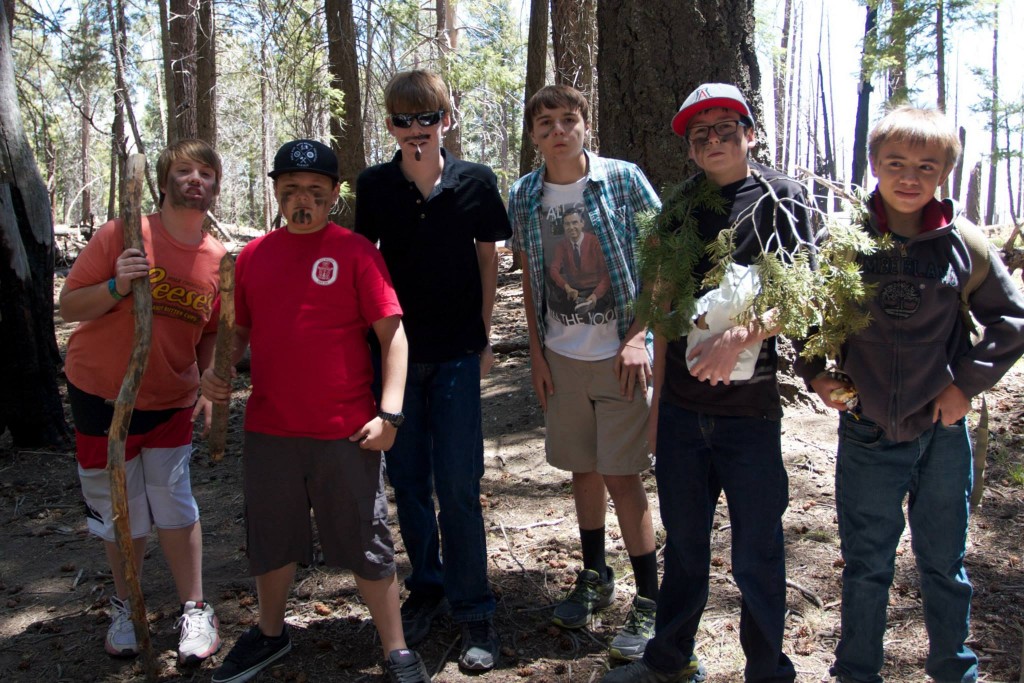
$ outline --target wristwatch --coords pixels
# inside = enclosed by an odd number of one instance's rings
[[[378,411],[377,416],[397,429],[404,423],[405,417],[403,412],[394,413],[390,413],[383,411]]]

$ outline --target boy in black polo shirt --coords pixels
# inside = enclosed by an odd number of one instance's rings
[[[408,643],[418,643],[427,636],[432,620],[449,604],[453,619],[462,626],[462,648],[458,664],[463,670],[484,671],[493,668],[499,656],[499,640],[492,623],[495,601],[487,580],[486,540],[479,497],[484,464],[479,383],[494,361],[488,338],[497,282],[496,242],[512,235],[494,173],[485,166],[459,160],[441,148],[441,136],[451,123],[448,90],[441,78],[430,71],[416,70],[397,74],[386,87],[387,128],[400,146],[392,161],[366,169],[357,179],[355,230],[378,243],[398,293],[409,343],[409,364],[404,403],[405,418],[392,449],[386,455],[388,477],[395,491],[400,528],[413,571],[405,581],[410,593],[401,610]],[[435,516],[432,494],[436,492],[441,514]]]

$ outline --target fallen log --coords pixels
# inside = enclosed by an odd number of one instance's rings
[[[143,666],[147,682],[158,680],[156,662],[150,637],[145,605],[135,559],[129,519],[125,473],[125,450],[129,424],[148,359],[152,332],[152,298],[148,276],[132,280],[133,310],[135,321],[134,343],[123,382],[114,404],[113,416],[108,435],[108,454],[107,469],[110,480],[115,536],[125,578],[129,586],[133,626],[143,659]],[[122,215],[125,247],[145,251],[141,234],[141,200],[145,179],[145,155],[133,153],[126,162]]]

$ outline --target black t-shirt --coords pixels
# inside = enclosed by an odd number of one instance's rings
[[[762,244],[771,245],[770,250],[778,249],[778,241],[770,241],[774,230],[786,251],[792,251],[799,242],[813,243],[813,213],[808,210],[809,202],[805,187],[782,173],[750,161],[750,168],[762,176],[762,181],[752,176],[720,188],[726,203],[726,212],[721,214],[708,210],[699,210],[696,216],[701,236],[707,244],[722,230],[731,227],[741,215],[746,217],[736,227],[734,261],[742,265],[751,265],[762,252]],[[707,381],[700,381],[691,375],[686,362],[687,340],[685,336],[667,345],[662,399],[689,410],[717,415],[780,418],[782,413],[776,374],[778,361],[775,338],[766,339],[762,344],[752,379],[711,386]],[[793,223],[774,203],[764,186],[766,181],[796,220],[795,233]],[[703,255],[694,275],[699,283],[712,265],[708,255]],[[749,209],[764,198],[754,211]]]
[[[442,150],[445,161],[440,184],[425,199],[414,183],[404,176],[400,167],[401,151],[389,162],[368,168],[359,175],[356,185],[355,231],[379,245],[403,309],[403,323],[409,342],[410,362],[429,363],[443,362],[482,350],[487,343],[482,315],[482,287],[475,242],[495,242],[511,237],[511,229],[494,173],[486,166],[460,160]]]

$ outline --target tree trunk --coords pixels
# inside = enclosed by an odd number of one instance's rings
[[[331,75],[331,87],[343,95],[344,112],[340,115],[333,111],[330,118],[331,144],[338,157],[341,181],[347,183],[350,191],[354,191],[356,178],[366,165],[366,154],[362,123],[354,16],[352,0],[325,0],[329,63]],[[352,225],[354,217],[354,204],[342,200],[337,219],[343,225]]]
[[[92,116],[90,94],[83,89],[80,122],[81,126],[80,137],[81,196],[79,224],[92,225],[91,181],[90,154],[89,148],[91,134]]]
[[[214,0],[199,0],[197,15],[196,56],[196,103],[197,137],[215,147],[217,142],[217,83],[216,60],[216,32],[214,6]]]
[[[775,120],[775,167],[782,169],[787,168],[787,141],[789,106],[788,90],[790,57],[789,43],[791,26],[792,0],[785,0],[782,33],[779,53],[775,59],[775,67],[773,75],[773,85]]]
[[[107,4],[111,27],[112,49],[115,66],[115,86],[124,104],[124,111],[132,131],[136,149],[140,154],[145,154],[145,149],[134,112],[127,83],[126,73],[126,25],[123,0],[107,0]],[[145,178],[154,204],[158,204],[158,192],[152,176],[148,171]],[[122,170],[127,159],[126,154],[120,161]]]
[[[556,84],[568,84],[580,91],[588,99],[591,115],[591,149],[598,149],[599,92],[595,53],[597,49],[597,21],[595,0],[551,0],[551,23],[555,78]]]
[[[905,0],[890,0],[891,11],[889,29],[890,48],[895,61],[889,69],[887,81],[887,101],[906,102],[908,98],[907,77],[907,21],[905,17]]]
[[[107,211],[106,216],[108,220],[116,215],[119,183],[118,179],[120,175],[119,170],[123,163],[125,138],[124,133],[124,106],[120,91],[115,86],[114,105],[114,114],[111,133],[110,172]]]
[[[944,17],[944,0],[936,0],[936,19],[935,24],[936,46],[936,68],[937,90],[937,108],[941,111],[946,112],[945,54]],[[948,176],[941,186],[941,196],[944,200],[950,196],[950,179]]]
[[[968,179],[967,198],[965,211],[967,219],[976,224],[980,224],[981,218],[981,176],[982,170],[980,161],[975,164]]]
[[[870,106],[870,95],[873,89],[869,71],[865,68],[863,60],[867,57],[876,27],[877,9],[870,3],[867,8],[864,35],[864,44],[861,69],[861,80],[858,86],[858,97],[853,148],[853,159],[851,184],[864,186],[867,164],[867,138],[869,130]]]
[[[985,216],[986,224],[991,225],[995,222],[995,207],[996,201],[999,152],[998,145],[999,117],[999,94],[998,63],[999,9],[998,3],[993,10],[993,38],[991,84],[992,84],[990,118],[990,132],[991,130],[987,199]]]
[[[169,0],[169,13],[167,19],[167,39],[164,45],[165,50],[164,59],[170,72],[168,88],[173,94],[173,102],[168,100],[168,145],[181,139],[198,137],[198,126],[196,101],[197,85],[195,75],[197,71],[196,51],[197,39],[197,12],[199,0]]]
[[[964,155],[962,152],[955,165],[955,171],[953,179],[952,197],[958,201],[964,200],[961,193],[963,185]],[[959,139],[962,150],[966,149],[966,130],[963,126],[959,126]]]
[[[527,58],[527,68],[525,85],[524,102],[528,101],[545,84],[547,47],[548,15],[548,0],[531,0]],[[526,121],[523,120],[522,144],[520,157],[519,174],[523,176],[532,171],[537,161],[537,153],[527,130]]]
[[[267,175],[270,169],[271,139],[273,134],[272,117],[264,115],[261,119],[261,169],[260,178],[262,183],[263,205],[263,228],[265,232],[270,232],[275,218],[274,205],[274,198],[271,181]],[[271,74],[270,70],[267,44],[269,40],[269,28],[268,24],[269,12],[265,2],[261,0],[260,4],[261,30],[262,39],[260,45],[260,98],[262,111],[267,112],[271,111],[271,103],[272,99],[270,79]]]
[[[457,157],[462,157],[461,128],[459,119],[461,102],[461,91],[452,75],[452,55],[458,50],[458,29],[456,25],[456,0],[436,0],[436,38],[439,49],[439,65],[440,73],[449,89],[452,109],[451,116],[451,127],[444,135],[443,144],[445,149]]]
[[[0,434],[9,429],[16,447],[64,446],[68,435],[57,379],[61,361],[54,330],[53,287],[54,243],[49,198],[24,131],[15,85],[11,43],[10,6],[5,2],[0,8],[0,139],[4,143],[0,147],[0,293],[0,366]]]
[[[685,5],[667,0],[603,0],[598,5],[598,60],[602,129],[602,152],[607,156],[625,159],[640,164],[656,188],[679,181],[695,170],[687,161],[683,141],[672,134],[669,123],[685,97],[703,82],[735,83],[750,103],[756,121],[761,121],[760,73],[754,46],[754,0],[696,0]]]
[[[944,10],[944,0],[936,0],[936,21],[935,25],[936,45],[936,65],[937,87],[937,108],[941,111],[946,112],[946,89],[945,66],[945,40],[944,31],[945,27]]]

